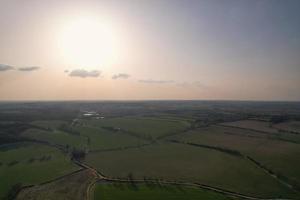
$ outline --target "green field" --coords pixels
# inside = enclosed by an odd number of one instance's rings
[[[189,142],[212,146],[216,146],[239,151],[245,155],[251,156],[272,171],[279,175],[282,175],[287,177],[297,184],[300,184],[299,179],[300,181],[300,144],[293,143],[300,140],[300,135],[293,135],[294,142],[281,141],[281,139],[289,138],[289,135],[280,137],[276,136],[272,137],[264,135],[251,131],[228,127],[213,126],[211,127],[203,128],[193,131],[191,131],[183,135],[176,136],[174,138],[184,142]]]
[[[89,126],[102,127],[109,127],[118,129],[119,128],[123,130],[131,132],[137,134],[142,137],[149,138],[155,138],[179,132],[189,127],[190,123],[186,121],[161,119],[157,118],[135,117],[124,117],[122,118],[108,118],[96,120],[87,120],[83,121]]]
[[[28,185],[41,183],[69,173],[78,169],[78,167],[71,162],[69,157],[68,157],[55,148],[50,147],[42,145],[30,143],[21,143],[17,144],[13,144],[0,147],[0,163],[1,161],[0,170],[0,199],[4,197],[8,192],[12,186],[18,183],[24,185]]]
[[[299,135],[300,104],[272,104],[245,102],[199,102],[195,101],[173,102],[158,102],[72,102],[26,103],[0,107],[0,170],[0,199],[11,199],[17,195],[18,200],[60,199],[79,200],[83,199],[116,200],[124,199],[137,200],[162,199],[166,200],[223,199],[237,199],[241,197],[268,199],[300,199],[300,133]],[[85,113],[95,113],[90,116]],[[295,114],[286,114],[291,111]]]
[[[278,133],[279,131],[271,126],[270,122],[261,121],[251,120],[240,120],[242,121],[238,121],[223,123],[223,125],[228,126],[240,128],[246,129],[259,131],[267,133]]]
[[[66,121],[56,120],[42,120],[40,121],[35,121],[31,122],[31,124],[36,126],[48,129],[58,129],[63,125],[68,123]]]
[[[79,148],[83,148],[87,147],[87,138],[83,137],[79,135],[73,135],[60,130],[46,131],[41,130],[37,129],[29,129],[21,134],[25,137],[27,138],[48,142],[52,144],[55,144],[63,146],[75,147]]]
[[[131,149],[120,151],[93,153],[88,154],[86,158],[86,163],[100,171],[106,175],[112,177],[121,177],[126,178],[131,172],[135,178],[140,179],[145,177],[158,178],[169,180],[176,180],[190,182],[196,182],[226,189],[232,191],[256,196],[269,197],[279,196],[280,195],[287,196],[294,193],[249,161],[239,157],[234,156],[221,152],[186,145],[176,144],[159,144],[138,149]]]
[[[289,122],[285,122],[274,125],[272,126],[280,130],[288,131],[292,131],[296,133],[299,133],[300,135],[300,121],[287,121]]]
[[[146,118],[152,119],[150,118],[157,120],[166,120],[178,122],[183,122],[192,123],[195,119],[194,117],[186,115],[187,116],[181,116],[166,114],[158,114],[160,115],[149,116]]]
[[[167,185],[159,186],[148,186],[144,184],[137,184],[134,188],[130,185],[126,184],[119,184],[117,185],[113,184],[103,183],[99,183],[95,186],[94,193],[94,200],[164,200],[168,199],[173,200],[193,200],[197,199],[214,200],[228,200],[232,198],[224,196],[220,194],[195,188],[174,186]]]
[[[87,149],[91,151],[97,150],[101,150],[117,148],[123,148],[129,146],[138,146],[147,143],[147,141],[138,138],[129,134],[123,132],[119,132],[107,130],[100,127],[94,126],[89,126],[88,123],[84,125],[80,125],[72,126],[72,130],[76,131],[79,134],[74,134],[60,130],[54,128],[59,127],[64,122],[60,121],[54,121],[53,123],[50,121],[36,121],[34,124],[45,128],[50,127],[54,129],[48,131],[37,129],[29,129],[22,133],[23,137],[36,140],[48,142],[51,144],[55,144],[63,146],[73,147],[81,149]]]
[[[87,143],[88,149],[92,151],[95,150],[111,149],[116,148],[121,148],[129,146],[135,146],[144,144],[146,141],[122,132],[118,132],[110,131],[100,128],[96,127],[84,126],[76,126],[75,129],[79,131],[81,136],[85,137],[86,140],[87,138]]]
[[[87,195],[87,189],[91,183],[95,180],[94,174],[87,170],[84,170],[58,180],[49,183],[28,188],[21,191],[18,195],[16,199],[19,200],[45,200],[43,199],[52,200],[67,200],[65,199],[74,200],[81,200],[85,199]]]

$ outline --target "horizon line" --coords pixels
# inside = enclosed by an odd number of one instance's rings
[[[14,100],[0,100],[0,103],[20,103],[25,102],[23,103],[28,103],[37,102],[35,103],[42,102],[40,103],[45,102],[43,103],[50,102],[153,102],[166,101],[164,102],[171,101],[178,101],[185,102],[189,101],[190,102],[194,101],[194,102],[198,101],[207,102],[211,101],[212,102],[264,102],[293,103],[300,103],[300,100],[255,100],[251,99],[247,100],[237,99],[89,99],[91,100],[85,99],[73,99],[59,100],[61,99],[53,100],[49,99],[49,100],[26,99],[22,100],[16,100],[12,99]]]

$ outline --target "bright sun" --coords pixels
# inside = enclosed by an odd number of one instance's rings
[[[86,18],[81,18],[70,22],[65,25],[63,29],[62,34],[60,41],[61,50],[65,61],[69,64],[87,68],[93,68],[106,65],[112,62],[115,58],[116,54],[116,50],[117,44],[115,35],[111,28],[108,24],[96,19]]]

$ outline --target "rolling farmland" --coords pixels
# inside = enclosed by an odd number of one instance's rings
[[[138,199],[143,196],[152,199],[258,199],[298,199],[300,195],[299,185],[300,175],[300,136],[297,132],[298,122],[297,115],[286,116],[279,118],[286,120],[277,122],[278,113],[273,123],[273,111],[269,116],[261,115],[252,107],[248,117],[232,104],[229,110],[226,104],[217,104],[224,107],[224,111],[212,109],[205,103],[170,102],[166,104],[155,102],[137,106],[136,113],[125,114],[128,108],[132,109],[137,104],[122,103],[118,106],[108,104],[82,104],[79,111],[76,102],[71,110],[72,103],[68,103],[68,109],[61,114],[58,112],[42,120],[38,119],[37,112],[43,113],[43,104],[38,106],[25,104],[16,107],[20,112],[12,112],[8,115],[6,111],[0,111],[7,118],[0,123],[0,172],[1,198],[6,199],[85,199],[89,200],[106,199]],[[61,110],[64,104],[58,102],[50,108]],[[87,112],[85,106],[94,110]],[[27,108],[22,112],[22,106]],[[216,106],[212,102],[210,107]],[[27,110],[33,110],[32,114]]]

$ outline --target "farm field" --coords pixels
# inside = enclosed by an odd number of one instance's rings
[[[223,195],[208,191],[195,188],[164,185],[159,186],[142,184],[137,184],[133,187],[132,185],[123,183],[119,184],[101,183],[97,183],[94,189],[94,200],[142,200],[140,199],[147,200],[163,200],[167,199],[176,200],[191,200],[195,199],[216,200],[229,200],[232,199]]]
[[[40,120],[38,121],[34,121],[30,123],[30,124],[40,127],[51,130],[58,129],[63,125],[68,123],[68,122],[60,120]]]
[[[111,131],[96,127],[84,126],[83,126],[78,125],[73,128],[78,131],[79,131],[81,136],[86,138],[87,140],[87,146],[90,151],[101,150],[119,148],[123,148],[129,146],[136,146],[141,145],[147,143],[147,141],[139,139],[139,138],[121,132]]]
[[[139,117],[141,118],[135,117],[125,117],[121,118],[108,118],[96,120],[83,121],[89,126],[102,127],[109,127],[115,129],[120,129],[126,131],[131,132],[145,138],[156,138],[174,133],[175,132],[179,132],[184,130],[189,127],[190,124],[186,121],[176,120],[173,119],[171,120],[155,118]]]
[[[175,139],[187,143],[206,145],[214,147],[220,147],[241,152],[244,156],[249,156],[259,162],[264,166],[279,175],[289,178],[292,183],[298,186],[300,183],[298,180],[300,180],[300,156],[299,158],[300,152],[299,144],[295,143],[295,141],[289,142],[278,136],[271,137],[268,135],[264,135],[251,131],[238,129],[229,127],[211,126],[212,127],[203,128],[188,132],[183,135],[172,137]],[[296,137],[300,139],[300,135]]]
[[[7,195],[11,187],[17,184],[24,186],[34,184],[38,184],[64,175],[72,172],[79,169],[77,166],[72,163],[68,157],[55,148],[50,147],[42,145],[30,143],[20,143],[16,144],[12,144],[0,147],[0,163],[1,161],[0,170],[0,199]]]
[[[299,134],[300,134],[300,121],[291,121],[287,122],[279,123],[272,126],[275,127],[277,129],[287,131],[293,132]]]
[[[263,111],[261,106],[255,107],[256,103],[251,103],[175,102],[94,103],[88,102],[52,102],[48,103],[16,104],[2,107],[0,102],[0,164],[0,199],[10,200],[15,199],[76,199],[167,199],[254,199],[284,199],[297,200],[300,196],[300,159],[300,135],[294,132],[300,119],[300,105],[298,119],[296,114],[286,116],[278,111],[278,105]],[[241,122],[246,122],[248,127],[227,126],[226,124]],[[278,123],[271,122],[276,109],[276,116],[285,120]],[[293,109],[293,113],[297,113],[297,109],[290,105]],[[249,109],[241,109],[242,104]]]
[[[18,195],[16,199],[19,200],[34,200],[38,199],[57,200],[81,200],[86,198],[88,194],[87,190],[89,186],[95,179],[95,175],[91,171],[87,170],[83,170],[65,177],[62,179],[56,180],[52,182],[45,184],[32,187],[22,190]]]
[[[181,116],[166,114],[156,114],[158,115],[150,116],[145,116],[146,118],[151,119],[151,118],[157,120],[166,120],[178,122],[183,123],[181,122],[186,123],[192,123],[195,119],[195,117],[186,115],[185,116]]]
[[[29,129],[22,133],[23,137],[42,141],[49,142],[49,143],[66,147],[66,146],[73,147],[82,148],[86,148],[88,143],[87,138],[83,137],[79,135],[73,135],[59,130],[47,131],[36,129]]]
[[[270,126],[270,123],[268,122],[253,120],[242,120],[240,121],[236,121],[232,122],[224,123],[221,125],[235,127],[240,128],[252,130],[259,131],[267,133],[276,133],[280,132],[276,129]]]
[[[94,126],[88,126],[78,125],[72,126],[72,131],[77,134],[72,133],[62,130],[58,129],[63,122],[60,121],[58,122],[55,121],[52,123],[48,121],[43,121],[41,122],[35,122],[34,124],[41,127],[47,128],[51,127],[51,130],[43,130],[32,128],[25,131],[21,134],[23,137],[36,140],[47,142],[51,144],[59,145],[63,147],[68,147],[69,149],[76,148],[82,149],[86,149],[90,151],[99,150],[111,149],[116,148],[121,148],[129,146],[135,146],[142,145],[148,142],[140,139],[129,134],[118,132],[112,130],[108,130]]]
[[[141,179],[145,177],[157,178],[165,180],[172,180],[190,182],[195,182],[221,188],[239,193],[263,197],[269,197],[275,194],[283,196],[294,193],[262,171],[250,162],[239,157],[215,151],[179,144],[157,144],[151,146],[138,149],[131,149],[120,151],[105,152],[88,154],[85,160],[86,163],[100,171],[107,176],[117,178],[117,177],[126,178],[130,173],[134,178]]]

